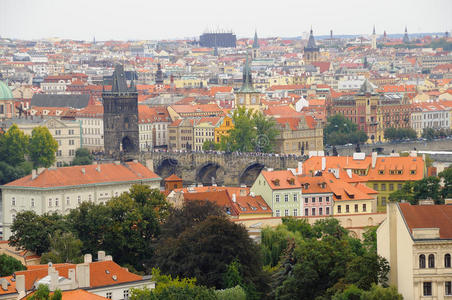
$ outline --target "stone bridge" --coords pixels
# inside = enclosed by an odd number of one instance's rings
[[[249,154],[229,154],[199,153],[195,152],[191,153],[159,152],[146,152],[141,154],[140,161],[145,162],[149,165],[151,160],[155,172],[164,179],[173,173],[184,179],[184,185],[188,185],[196,183],[201,183],[204,185],[210,185],[214,183],[218,185],[237,186],[243,184],[250,186],[263,168],[271,168],[277,170],[284,170],[288,168],[296,168],[302,157],[269,156],[271,155],[256,156]]]

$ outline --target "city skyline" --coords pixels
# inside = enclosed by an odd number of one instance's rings
[[[226,30],[233,31],[239,38],[251,37],[256,29],[260,37],[297,37],[307,33],[312,26],[315,35],[328,35],[332,29],[334,35],[371,34],[374,24],[378,35],[382,35],[384,30],[389,34],[401,34],[407,26],[409,34],[424,32],[443,32],[452,30],[452,22],[446,13],[452,11],[452,1],[437,0],[434,6],[424,1],[399,1],[394,3],[388,0],[380,1],[376,3],[351,0],[344,4],[333,1],[318,3],[285,0],[277,3],[243,2],[233,0],[227,5],[217,5],[201,0],[188,2],[166,3],[162,2],[152,3],[136,0],[130,1],[126,4],[118,1],[101,1],[90,2],[86,0],[79,1],[74,5],[68,1],[45,0],[41,1],[21,0],[17,1],[3,0],[0,4],[0,36],[8,38],[27,39],[37,39],[54,37],[81,40],[111,40],[149,40],[194,38],[207,31]]]

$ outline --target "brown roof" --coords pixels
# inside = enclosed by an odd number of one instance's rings
[[[140,163],[130,162],[123,164],[114,164],[116,163],[94,165],[76,166],[46,169],[34,179],[29,175],[4,185],[3,187],[18,187],[41,188],[45,188],[69,186],[93,184],[109,182],[118,182],[153,179],[159,179],[159,176]]]
[[[408,203],[401,203],[397,205],[399,205],[400,211],[405,221],[410,233],[412,233],[413,229],[420,228],[439,228],[440,232],[440,239],[452,239],[452,205],[412,205]]]
[[[170,175],[169,177],[165,178],[165,181],[182,181],[182,179],[176,175],[174,174]]]

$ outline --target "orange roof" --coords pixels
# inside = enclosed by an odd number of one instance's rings
[[[452,239],[452,205],[412,205],[408,203],[398,203],[400,211],[410,232],[412,233],[413,229],[420,228],[439,228],[440,239]]]
[[[233,92],[233,87],[229,86],[212,86],[209,91],[211,96],[215,96],[218,93],[229,93]]]
[[[146,105],[138,105],[139,123],[144,123],[165,122],[169,122],[170,120],[169,114],[166,108],[164,107],[150,107]]]
[[[181,178],[174,174],[170,175],[169,177],[165,178],[164,182],[165,181],[182,181],[182,179]]]
[[[76,289],[78,290],[67,291],[63,291],[62,294],[62,300],[81,300],[79,299],[88,300],[98,300],[109,299],[86,291],[81,289]],[[34,292],[27,295],[26,299],[28,299],[33,296],[36,293]],[[51,296],[55,293],[51,292],[50,294]]]
[[[127,163],[118,165],[114,163],[94,165],[76,166],[46,169],[34,179],[29,175],[4,185],[3,187],[51,188],[58,187],[94,184],[112,182],[119,182],[145,180],[159,180],[160,177],[140,163],[128,162]]]
[[[263,170],[261,173],[264,178],[272,189],[276,190],[285,189],[297,189],[301,188],[301,184],[298,181],[296,177],[291,171],[287,170],[273,171],[269,171]]]
[[[180,105],[171,105],[170,107],[177,113],[186,113],[205,112],[222,112],[221,108],[216,104],[206,104],[186,105],[182,104]]]
[[[422,157],[413,157],[409,156],[407,157],[377,157],[375,168],[370,168],[366,177],[367,181],[414,181],[421,180],[424,176],[424,171],[425,163]],[[383,174],[380,174],[380,171],[383,171]],[[401,174],[398,174],[398,171],[401,171]],[[414,171],[414,175],[410,173]]]
[[[90,287],[98,287],[118,284],[127,282],[138,281],[143,279],[143,277],[132,273],[127,270],[116,263],[112,261],[99,261],[90,263]],[[116,275],[116,280],[113,279],[113,275]],[[107,269],[109,272],[108,276],[106,273]]]

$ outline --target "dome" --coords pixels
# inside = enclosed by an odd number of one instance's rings
[[[8,86],[4,82],[0,81],[0,100],[13,99],[13,96],[11,91]]]

